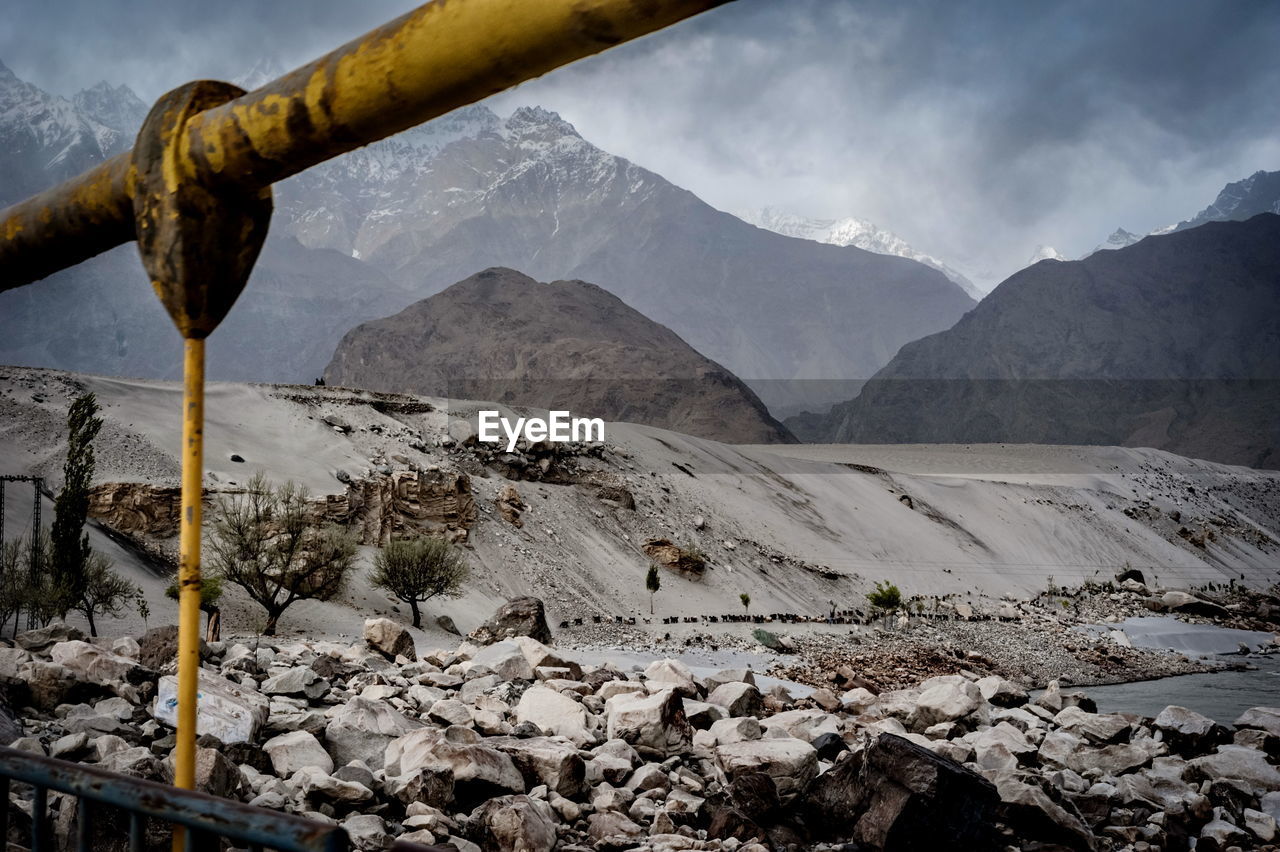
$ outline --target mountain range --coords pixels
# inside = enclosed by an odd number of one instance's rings
[[[944,274],[912,260],[777,235],[722,213],[662,177],[590,144],[557,114],[524,107],[503,120],[483,105],[475,105],[319,166],[277,186],[272,236],[244,296],[210,343],[210,375],[222,379],[308,381],[322,370],[343,332],[364,321],[395,312],[485,268],[504,265],[543,280],[580,279],[597,283],[749,383],[771,407],[825,406],[851,395],[825,386],[823,380],[865,379],[888,361],[903,343],[952,326],[975,302]],[[29,288],[0,295],[0,362],[156,377],[174,375],[177,338],[150,291],[131,249],[121,249]],[[103,85],[72,101],[50,96],[8,74],[0,84],[0,104],[15,98],[41,107],[0,113],[0,138],[28,139],[21,161],[0,166],[30,176],[24,184],[6,183],[6,202],[16,201],[127,146],[140,111],[128,91]],[[63,148],[75,148],[56,168],[48,167]]]
[[[787,423],[800,438],[839,443],[996,442],[1149,446],[1209,460],[1265,467],[1280,467],[1280,216],[1266,212],[1244,221],[1210,221],[1076,261],[1042,262],[1014,274],[952,328],[907,344],[851,401],[835,407],[826,417],[795,417]]]
[[[430,295],[482,268],[503,265],[541,280],[578,279],[597,283],[749,383],[773,410],[806,403],[828,404],[838,399],[819,380],[865,379],[908,340],[949,326],[975,303],[942,274],[911,260],[780,236],[715,209],[660,176],[593,146],[559,115],[537,108],[520,108],[505,120],[479,105],[315,169],[284,185],[280,193],[281,225],[306,245],[331,247],[369,262],[416,296]]]
[[[0,158],[0,207],[19,201],[56,183],[76,175],[112,156],[131,147],[136,131],[147,111],[146,105],[126,87],[113,88],[105,83],[80,92],[70,99],[52,95],[20,79],[0,61]]]
[[[1213,221],[1242,221],[1260,213],[1280,213],[1280,171],[1270,172],[1260,170],[1241,180],[1227,184],[1212,203],[1191,218],[1153,231],[1146,235],[1136,234],[1118,227],[1104,243],[1097,246],[1090,254],[1099,251],[1126,247],[1135,244],[1147,236],[1161,235],[1189,229]]]
[[[730,443],[774,443],[795,441],[750,389],[721,366],[700,355],[673,332],[645,317],[600,287],[583,281],[539,282],[512,269],[487,269],[391,316],[361,324],[344,335],[323,375],[329,385],[568,410],[576,415],[640,423]]]
[[[785,235],[840,246],[853,246],[876,253],[909,258],[941,272],[958,285],[973,299],[980,300],[984,294],[962,273],[935,257],[916,250],[903,238],[869,221],[853,217],[826,219],[803,217],[771,207],[739,211],[736,215],[750,224]]]

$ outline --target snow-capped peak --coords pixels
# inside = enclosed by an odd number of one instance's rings
[[[38,167],[58,175],[72,173],[121,150],[132,140],[132,133],[123,133],[101,122],[65,98],[51,94],[23,80],[6,67],[0,64],[0,139],[9,150],[15,152],[29,152],[40,158]]]
[[[1095,253],[1099,251],[1124,248],[1137,243],[1143,238],[1142,236],[1128,231],[1121,227],[1116,229],[1105,241],[1094,248],[1089,254]]]
[[[528,138],[540,141],[552,141],[567,136],[580,139],[581,137],[576,128],[557,113],[537,106],[525,106],[516,109],[503,124],[508,138]]]
[[[1067,259],[1053,247],[1046,245],[1039,245],[1036,250],[1028,261],[1027,265],[1030,266],[1044,260],[1064,261]]]
[[[93,120],[109,128],[131,136],[137,132],[148,112],[148,106],[127,85],[111,86],[107,81],[101,81],[95,85],[79,92],[71,100],[76,108]]]
[[[935,257],[918,251],[899,236],[866,220],[850,217],[835,219],[824,219],[805,217],[771,207],[736,212],[737,217],[758,227],[788,236],[841,246],[851,246],[877,253],[908,258],[940,271],[973,298],[979,300],[985,295],[962,274]]]
[[[286,74],[289,70],[276,57],[262,57],[257,60],[246,72],[232,80],[234,84],[247,91],[252,91]]]

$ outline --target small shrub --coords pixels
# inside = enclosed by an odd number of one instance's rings
[[[889,611],[899,609],[902,603],[901,593],[897,586],[885,580],[877,582],[874,590],[866,596],[871,606],[876,609]]]
[[[693,570],[700,572],[704,570],[709,561],[705,552],[700,547],[691,544],[685,547],[681,548],[683,559]]]

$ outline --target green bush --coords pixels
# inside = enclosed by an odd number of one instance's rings
[[[897,586],[885,580],[877,582],[874,590],[866,596],[873,608],[880,610],[895,610],[901,607],[902,601],[901,593]]]
[[[410,605],[413,627],[421,627],[421,615],[419,605],[437,596],[452,598],[462,595],[462,586],[469,572],[466,558],[461,549],[441,536],[430,535],[415,539],[390,542],[376,555],[372,583]]]

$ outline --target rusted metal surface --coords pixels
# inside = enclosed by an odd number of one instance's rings
[[[0,291],[27,284],[134,239],[133,193],[136,179],[130,153],[126,152],[71,180],[0,212]]]
[[[246,283],[266,237],[272,207],[270,187],[247,188],[211,171],[183,174],[180,163],[189,122],[202,111],[244,95],[244,90],[227,83],[197,80],[161,96],[145,120],[132,153],[136,176],[134,202],[137,240],[144,265],[161,300],[184,339],[205,339],[227,314]]]
[[[190,117],[184,139],[174,151],[175,177],[257,190],[327,159],[378,140],[586,56],[646,34],[729,1],[726,0],[436,0],[255,91]],[[0,213],[0,291],[20,286],[134,238],[134,209],[140,188],[135,156],[125,154],[43,194]]]
[[[344,852],[350,846],[345,830],[340,827],[205,794],[105,771],[96,767],[72,763],[0,746],[0,776],[34,786],[36,793],[34,804],[40,808],[33,812],[33,822],[42,841],[47,845],[47,822],[34,816],[44,814],[47,790],[53,790],[150,818],[227,838],[242,848],[253,845],[289,852]],[[7,808],[10,804],[7,797],[0,805]]]

